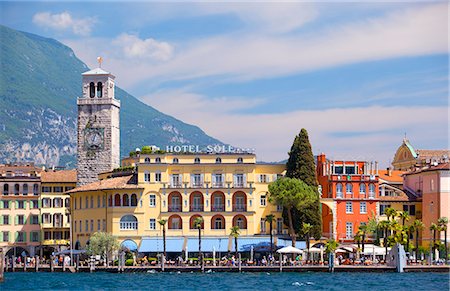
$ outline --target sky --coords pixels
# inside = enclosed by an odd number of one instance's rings
[[[379,161],[383,167],[388,166],[405,135],[416,149],[449,149],[449,7],[447,2],[414,1],[363,2],[334,1],[320,2],[257,2],[251,1],[209,2],[123,2],[117,1],[37,2],[0,2],[0,23],[9,27],[56,39],[72,48],[77,56],[91,68],[97,67],[97,56],[103,56],[102,67],[115,75],[117,85],[158,110],[201,128],[209,135],[234,146],[256,149],[258,160],[275,161],[285,160],[295,136],[303,128],[307,128],[314,155],[323,152],[331,159]]]

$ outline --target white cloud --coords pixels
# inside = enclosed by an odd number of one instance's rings
[[[172,56],[174,50],[173,46],[166,42],[160,42],[154,39],[150,38],[144,39],[140,39],[138,36],[124,33],[120,35],[114,40],[113,39],[113,44],[119,47],[122,51],[124,56],[128,58],[143,58],[155,60],[160,61],[165,61],[169,60]]]
[[[206,96],[178,91],[173,92],[161,92],[147,96],[143,100],[147,103],[164,112],[189,123],[197,125],[208,134],[228,143],[238,146],[256,148],[259,160],[274,161],[285,159],[294,137],[302,128],[306,128],[309,132],[314,153],[324,152],[331,157],[350,160],[357,159],[378,160],[385,167],[401,142],[404,132],[407,132],[412,142],[418,146],[425,145],[431,140],[443,144],[447,144],[448,124],[448,107],[392,107],[374,106],[362,108],[335,108],[324,110],[296,110],[285,113],[261,114],[241,114],[236,112],[243,108],[241,103],[220,102],[210,101]],[[260,103],[252,101],[246,105],[248,109]],[[188,105],[195,101],[195,106]],[[426,118],[416,118],[419,116],[426,116]],[[235,98],[222,98],[226,100]]]
[[[49,12],[42,12],[36,13],[33,17],[33,23],[43,27],[49,28],[60,31],[68,30],[72,30],[73,33],[77,35],[86,36],[90,34],[93,26],[96,22],[96,19],[91,17],[83,18],[75,18],[68,12],[67,11],[57,14],[52,14]]]

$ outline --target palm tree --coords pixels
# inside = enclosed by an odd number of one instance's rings
[[[413,223],[413,226],[416,233],[415,236],[415,246],[416,258],[416,262],[417,264],[417,260],[419,252],[419,232],[424,229],[425,226],[421,220],[416,219]]]
[[[164,258],[166,258],[166,233],[165,226],[167,222],[167,220],[166,219],[162,219],[157,222],[161,225],[163,233],[163,250]]]
[[[265,221],[269,223],[270,237],[270,253],[272,257],[273,255],[273,233],[272,235],[273,227],[273,223],[275,219],[275,216],[272,214],[268,214],[270,215],[266,215],[265,219],[267,220]]]
[[[437,233],[440,229],[439,225],[438,225],[434,223],[432,223],[430,227],[430,230],[433,231],[433,239],[432,252],[434,253],[436,246],[436,235]],[[435,259],[437,259],[436,257]]]
[[[230,236],[234,237],[235,245],[235,251],[236,259],[238,256],[238,238],[240,234],[240,229],[238,225],[231,227],[230,232]]]
[[[307,255],[306,259],[308,262],[309,258],[310,240],[310,233],[313,227],[311,224],[303,222],[302,225],[302,232],[305,236],[307,249]]]
[[[390,225],[389,221],[385,220],[387,221],[381,221],[379,224],[379,229],[383,230],[384,234],[383,245],[384,243],[385,249],[385,253],[387,256],[388,242],[388,233]]]
[[[194,221],[194,228],[198,229],[199,243],[199,245],[198,258],[200,264],[202,259],[203,258],[201,250],[201,231],[203,224],[204,221],[202,217],[196,217]]]
[[[358,247],[358,251],[357,251],[359,254],[361,249],[360,246],[362,238],[362,234],[360,230],[358,230],[354,236],[354,238],[353,236],[355,242],[356,242]]]
[[[444,236],[445,254],[445,261],[447,264],[448,256],[447,239],[447,226],[449,221],[447,217],[442,217],[438,219],[438,224],[444,232]]]
[[[403,211],[398,214],[398,215],[402,220],[402,224],[404,227],[405,223],[405,222],[409,221],[410,217],[410,216],[408,212],[409,211]]]
[[[335,240],[332,238],[331,238],[327,240],[325,244],[325,252],[329,254],[334,253],[339,246],[339,243]]]
[[[364,254],[365,238],[366,238],[367,230],[367,225],[363,224],[362,223],[359,227],[359,231],[361,232],[362,251],[363,255]]]
[[[405,226],[405,228],[407,235],[406,252],[409,252],[410,248],[410,237],[413,232],[414,234],[415,228],[414,224],[409,226]]]
[[[397,211],[393,208],[389,207],[385,209],[385,213],[387,217],[388,222],[391,216],[392,217],[394,221]]]

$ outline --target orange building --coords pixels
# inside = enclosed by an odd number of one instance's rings
[[[353,237],[361,224],[367,223],[370,217],[376,216],[378,208],[379,193],[378,184],[378,162],[352,161],[333,161],[327,160],[325,154],[321,153],[317,158],[317,174],[318,180],[321,190],[322,216],[323,222],[323,235],[334,238],[340,242],[353,241]]]

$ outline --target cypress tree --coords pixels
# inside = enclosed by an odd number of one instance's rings
[[[311,146],[309,139],[307,130],[303,128],[295,138],[289,154],[289,158],[286,165],[287,170],[286,175],[287,177],[300,179],[305,183],[313,188],[318,189],[318,183],[316,173],[316,168]],[[302,209],[297,209],[295,208],[291,211],[296,233],[300,233],[302,224],[307,223],[311,224],[313,227],[310,233],[310,237],[320,238],[322,229],[321,204],[320,206],[319,193],[316,189],[317,197],[308,207],[302,207]],[[287,223],[287,210],[283,208],[283,214],[284,222]]]

